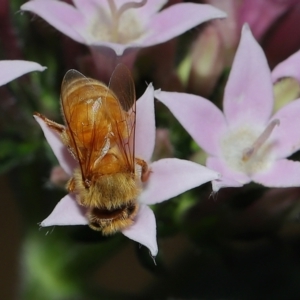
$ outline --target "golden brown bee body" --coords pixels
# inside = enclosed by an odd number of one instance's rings
[[[75,193],[78,204],[87,208],[87,217],[91,228],[100,231],[104,234],[110,234],[123,229],[131,225],[138,210],[137,198],[141,190],[142,181],[148,178],[149,171],[146,162],[134,156],[134,146],[136,111],[134,83],[127,68],[122,65],[118,65],[112,76],[109,87],[98,81],[84,77],[81,73],[74,70],[67,71],[62,84],[61,99],[62,109],[66,126],[60,125],[39,114],[36,114],[43,119],[49,127],[59,132],[62,140],[73,156],[79,163],[79,168],[74,173],[67,186],[68,191]]]

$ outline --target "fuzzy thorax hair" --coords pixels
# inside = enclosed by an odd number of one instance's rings
[[[74,173],[74,191],[77,195],[77,200],[79,204],[88,207],[93,207],[110,210],[116,209],[126,204],[136,200],[141,191],[140,180],[134,174],[130,173],[116,173],[103,175],[95,174],[93,179],[91,177],[91,184],[89,188],[86,188],[83,181],[81,172],[78,168]]]

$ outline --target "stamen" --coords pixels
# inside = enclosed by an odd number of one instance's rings
[[[262,133],[256,140],[253,144],[253,146],[249,148],[246,148],[243,152],[242,160],[245,162],[255,155],[255,154],[259,149],[265,142],[268,139],[276,125],[279,125],[280,123],[279,119],[276,119],[272,121]]]
[[[108,3],[111,11],[112,17],[113,18],[115,18],[117,14],[117,8],[115,4],[114,0],[108,0]]]
[[[140,2],[128,2],[123,4],[118,11],[118,16],[119,18],[122,14],[123,13],[127,10],[133,8],[139,8],[144,6],[147,2],[147,0],[143,0]]]
[[[119,20],[122,14],[127,10],[133,8],[139,8],[144,6],[147,2],[147,0],[143,0],[140,2],[133,2],[135,1],[124,3],[118,10],[114,1],[115,0],[108,0],[108,2],[111,12],[113,22],[112,25],[112,33],[113,39],[114,41],[118,41],[119,29]]]

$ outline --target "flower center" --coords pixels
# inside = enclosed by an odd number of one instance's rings
[[[275,127],[280,123],[278,119],[274,119],[261,133],[261,128],[255,128],[247,126],[241,127],[230,131],[221,142],[221,147],[223,156],[229,167],[236,171],[242,172],[250,175],[260,171],[265,170],[269,167],[272,157],[272,142],[269,138]]]
[[[114,0],[107,0],[109,5],[110,13],[106,12],[101,6],[99,9],[91,20],[89,30],[93,38],[98,41],[103,41],[116,43],[125,44],[129,43],[141,37],[144,32],[144,27],[138,15],[134,9],[142,7],[146,4],[147,0],[143,0],[139,2],[130,1],[125,3],[118,8],[117,7]]]
[[[270,136],[275,126],[280,124],[280,122],[278,119],[274,119],[261,134],[255,141],[251,147],[244,149],[243,153],[242,160],[246,162],[247,161],[253,157]]]

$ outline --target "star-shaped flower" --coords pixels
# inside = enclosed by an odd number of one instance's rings
[[[27,73],[34,71],[44,71],[46,68],[35,62],[19,60],[4,60],[0,61],[0,86],[5,84]]]
[[[206,165],[222,174],[221,180],[213,181],[213,190],[217,191],[222,187],[237,187],[253,181],[268,187],[291,187],[300,185],[300,162],[285,159],[300,148],[300,100],[296,100],[285,106],[272,116],[274,102],[271,75],[264,53],[253,37],[249,27],[245,25],[242,31],[242,36],[225,90],[223,105],[224,113],[211,102],[199,96],[184,93],[156,92],[156,98],[166,105],[199,145],[209,154]]]
[[[136,126],[135,139],[135,155],[147,162],[151,171],[148,181],[144,184],[143,189],[138,198],[140,209],[134,220],[134,224],[122,231],[124,235],[144,245],[150,249],[152,255],[155,256],[158,252],[156,237],[156,223],[154,214],[148,205],[159,203],[167,200],[178,195],[183,192],[219,177],[218,173],[200,165],[192,162],[173,158],[167,158],[152,162],[150,161],[153,152],[155,141],[154,91],[153,86],[149,85],[145,93],[137,102]],[[85,215],[85,208],[78,205],[73,194],[68,194],[59,202],[53,211],[41,224],[41,226],[64,225],[84,225],[88,224],[88,220]],[[71,176],[74,170],[78,165],[60,139],[59,135],[48,127],[41,118],[35,117],[44,132],[46,138],[63,169]]]
[[[54,27],[76,41],[91,46],[105,46],[113,49],[117,55],[122,55],[125,49],[135,47],[141,48],[155,45],[167,41],[208,20],[216,18],[222,18],[227,17],[225,13],[209,5],[205,5],[192,3],[180,3],[169,7],[161,11],[159,10],[168,2],[165,0],[154,0],[130,1],[120,0],[116,1],[112,0],[73,0],[75,6],[56,0],[32,0],[22,5],[21,10],[30,11],[38,15],[44,19]]]

